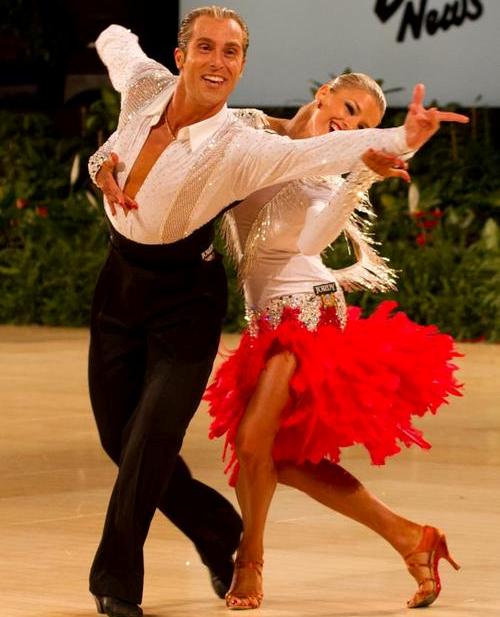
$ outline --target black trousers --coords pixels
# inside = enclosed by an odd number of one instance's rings
[[[108,508],[102,537],[90,572],[90,591],[97,595],[108,595],[135,603],[141,603],[143,584],[143,547],[153,515],[157,507],[179,527],[207,557],[219,550],[231,552],[235,548],[228,536],[230,531],[239,530],[240,520],[231,504],[211,488],[193,479],[186,465],[178,455],[186,429],[201,400],[218,346],[221,324],[226,308],[226,285],[224,269],[219,257],[206,261],[201,255],[211,243],[212,227],[206,226],[189,237],[171,245],[144,245],[135,243],[112,231],[110,252],[97,283],[92,309],[89,366],[90,395],[102,446],[119,467]]]

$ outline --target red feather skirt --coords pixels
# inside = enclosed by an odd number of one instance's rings
[[[317,463],[325,458],[335,462],[340,461],[341,449],[360,443],[368,450],[373,464],[384,464],[386,457],[399,453],[402,446],[417,445],[425,449],[432,447],[412,424],[413,417],[436,412],[450,394],[459,396],[461,386],[454,377],[455,365],[451,359],[460,355],[455,349],[452,337],[442,333],[434,326],[423,326],[414,322],[403,312],[395,311],[396,303],[385,301],[369,317],[363,318],[359,309],[350,307],[346,327],[342,330],[329,319],[322,319],[315,331],[308,330],[300,319],[297,310],[286,308],[278,326],[273,328],[264,317],[257,322],[256,335],[244,332],[238,347],[219,368],[204,397],[209,403],[209,411],[213,419],[210,428],[210,438],[225,436],[224,460],[229,460],[225,471],[230,473],[230,485],[237,482],[238,467],[234,443],[239,424],[265,365],[270,357],[282,350],[292,351],[297,361],[297,368],[289,384],[290,400],[282,413],[273,451],[274,461],[290,461],[300,464],[306,461]]]

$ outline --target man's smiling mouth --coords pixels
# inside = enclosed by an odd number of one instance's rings
[[[214,85],[219,85],[224,84],[225,80],[222,76],[214,75],[203,75],[202,77],[204,81]]]

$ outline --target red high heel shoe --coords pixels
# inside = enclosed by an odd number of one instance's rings
[[[225,597],[226,604],[227,608],[234,610],[242,610],[255,609],[259,608],[263,600],[262,583],[262,575],[263,561],[250,561],[237,559],[235,562],[234,574],[231,586]],[[244,569],[254,569],[260,581],[259,585],[260,589],[252,592],[242,592],[238,591],[238,586],[240,585],[239,574]]]
[[[447,546],[445,534],[439,529],[426,525],[423,529],[422,537],[416,548],[410,553],[404,557],[406,564],[411,575],[417,580],[418,586],[418,590],[413,597],[407,603],[408,608],[418,608],[428,606],[434,602],[440,594],[441,588],[441,584],[438,569],[439,561],[442,557],[447,560],[456,571],[461,568],[451,557]],[[422,577],[422,569],[428,569],[429,575]],[[420,554],[421,560],[417,559]]]

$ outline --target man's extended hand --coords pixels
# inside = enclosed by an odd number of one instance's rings
[[[425,86],[422,84],[417,84],[414,89],[412,101],[409,106],[409,110],[405,120],[406,138],[408,146],[412,149],[418,149],[427,141],[439,130],[441,122],[453,122],[466,123],[470,120],[467,116],[452,112],[446,112],[440,111],[436,108],[425,109],[423,103],[425,96]]]
[[[131,210],[139,208],[137,203],[126,195],[119,187],[116,181],[114,173],[116,168],[119,163],[119,158],[117,154],[111,153],[110,157],[103,163],[99,171],[96,175],[96,184],[102,191],[109,205],[112,215],[116,216],[116,206],[122,207],[126,214]]]
[[[370,148],[361,157],[365,165],[380,176],[384,178],[393,177],[397,177],[401,178],[407,182],[410,182],[410,176],[407,170],[408,166],[404,160],[397,156],[383,151]]]

